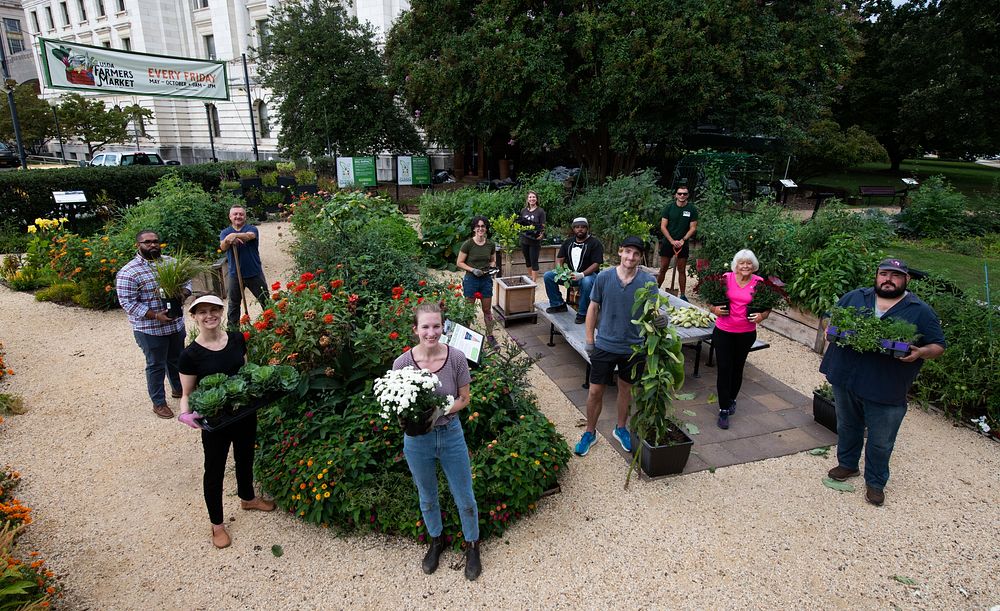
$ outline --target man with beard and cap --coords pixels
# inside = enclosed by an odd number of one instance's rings
[[[161,246],[158,234],[150,230],[142,230],[136,236],[137,255],[119,270],[116,276],[116,290],[120,304],[127,314],[135,339],[145,356],[146,365],[145,370],[147,390],[153,406],[153,411],[158,417],[166,419],[173,418],[173,412],[166,403],[164,383],[164,375],[169,379],[172,390],[171,396],[179,399],[182,395],[182,389],[178,368],[178,360],[184,346],[185,332],[183,317],[170,318],[164,307],[154,269],[161,261],[170,261],[170,257],[161,256]],[[191,294],[189,282],[184,291],[185,298]]]
[[[938,358],[945,350],[945,340],[938,316],[930,306],[906,290],[910,275],[907,265],[899,259],[887,258],[879,264],[873,287],[857,289],[846,294],[836,304],[842,308],[854,308],[864,315],[907,321],[917,326],[918,338],[907,355],[898,357],[872,352],[859,352],[833,343],[828,346],[820,367],[832,386],[836,406],[838,434],[838,466],[828,471],[829,478],[840,481],[859,475],[859,460],[864,446],[865,464],[866,501],[880,507],[885,501],[884,488],[889,477],[889,461],[898,431],[907,409],[906,396],[924,361]],[[867,444],[863,439],[867,427]]]
[[[589,221],[583,217],[577,217],[572,222],[573,237],[566,239],[562,244],[556,258],[556,270],[565,263],[572,269],[571,285],[579,287],[578,309],[575,320],[576,324],[583,324],[586,318],[592,289],[600,267],[604,260],[603,246],[599,239],[589,234]],[[566,312],[568,308],[557,283],[555,270],[549,270],[542,276],[550,306],[545,310],[549,313]]]

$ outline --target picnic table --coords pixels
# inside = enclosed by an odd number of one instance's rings
[[[585,325],[575,323],[576,312],[571,309],[563,312],[549,313],[545,311],[549,304],[547,300],[534,303],[535,307],[539,314],[550,322],[550,335],[549,346],[555,346],[554,338],[557,333],[563,336],[568,344],[583,357],[587,364],[586,378],[583,387],[588,389],[589,385],[590,361],[586,349]],[[673,327],[677,332],[682,345],[690,347],[695,351],[694,376],[699,377],[702,342],[711,338],[712,332],[714,328],[714,324],[707,327],[693,328]],[[692,307],[703,310],[661,289],[660,294],[669,297],[670,305],[674,307]]]

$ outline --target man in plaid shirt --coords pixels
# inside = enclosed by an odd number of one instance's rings
[[[145,372],[148,393],[153,405],[153,411],[159,418],[173,418],[173,412],[166,403],[164,380],[165,373],[169,379],[174,399],[181,397],[181,385],[178,369],[178,358],[184,346],[185,334],[183,316],[175,319],[169,317],[163,303],[153,268],[159,260],[170,260],[161,256],[160,239],[155,231],[143,230],[136,236],[138,254],[118,271],[116,279],[116,289],[119,301],[127,314],[137,343],[144,353],[146,362]],[[184,289],[184,298],[191,294],[190,283]]]

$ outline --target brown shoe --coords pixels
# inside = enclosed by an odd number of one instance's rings
[[[168,419],[172,419],[174,415],[170,407],[164,404],[165,405],[158,405],[153,407],[153,411],[159,418]]]
[[[866,485],[866,490],[865,497],[867,502],[875,506],[883,506],[885,499],[885,495],[883,490],[874,488]]]
[[[838,481],[845,481],[850,478],[858,476],[861,472],[856,469],[852,470],[838,465],[838,466],[831,469],[828,473],[828,478]]]
[[[182,396],[182,391],[172,390],[171,393],[171,397],[177,399],[181,398]]]
[[[221,549],[228,547],[231,543],[230,537],[224,526],[218,528],[212,527],[212,543],[216,548]]]
[[[265,500],[259,497],[256,497],[250,501],[241,501],[241,506],[243,510],[256,510],[268,512],[273,511],[277,505],[272,501]]]

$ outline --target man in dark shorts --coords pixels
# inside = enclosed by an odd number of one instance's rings
[[[663,285],[671,258],[676,257],[675,269],[679,279],[680,298],[686,300],[686,283],[687,279],[686,266],[689,254],[689,241],[696,232],[698,223],[698,210],[689,201],[689,191],[687,186],[681,185],[675,189],[675,203],[666,205],[661,214],[660,230],[664,237],[660,241],[660,268],[656,279],[658,287]]]
[[[637,325],[633,324],[631,310],[635,300],[635,291],[655,281],[652,275],[639,269],[644,250],[644,242],[637,237],[631,236],[623,241],[619,249],[620,264],[599,273],[593,287],[586,319],[586,347],[591,363],[590,384],[587,402],[587,428],[574,450],[577,455],[585,456],[597,440],[596,427],[603,405],[603,398],[606,386],[611,382],[616,365],[618,369],[618,393],[616,403],[618,419],[613,434],[627,453],[632,451],[631,436],[626,426],[631,398],[631,385],[640,379],[643,371],[644,357],[633,353],[632,346],[640,344],[644,341]],[[667,315],[661,314],[653,323],[658,327],[667,326]]]

